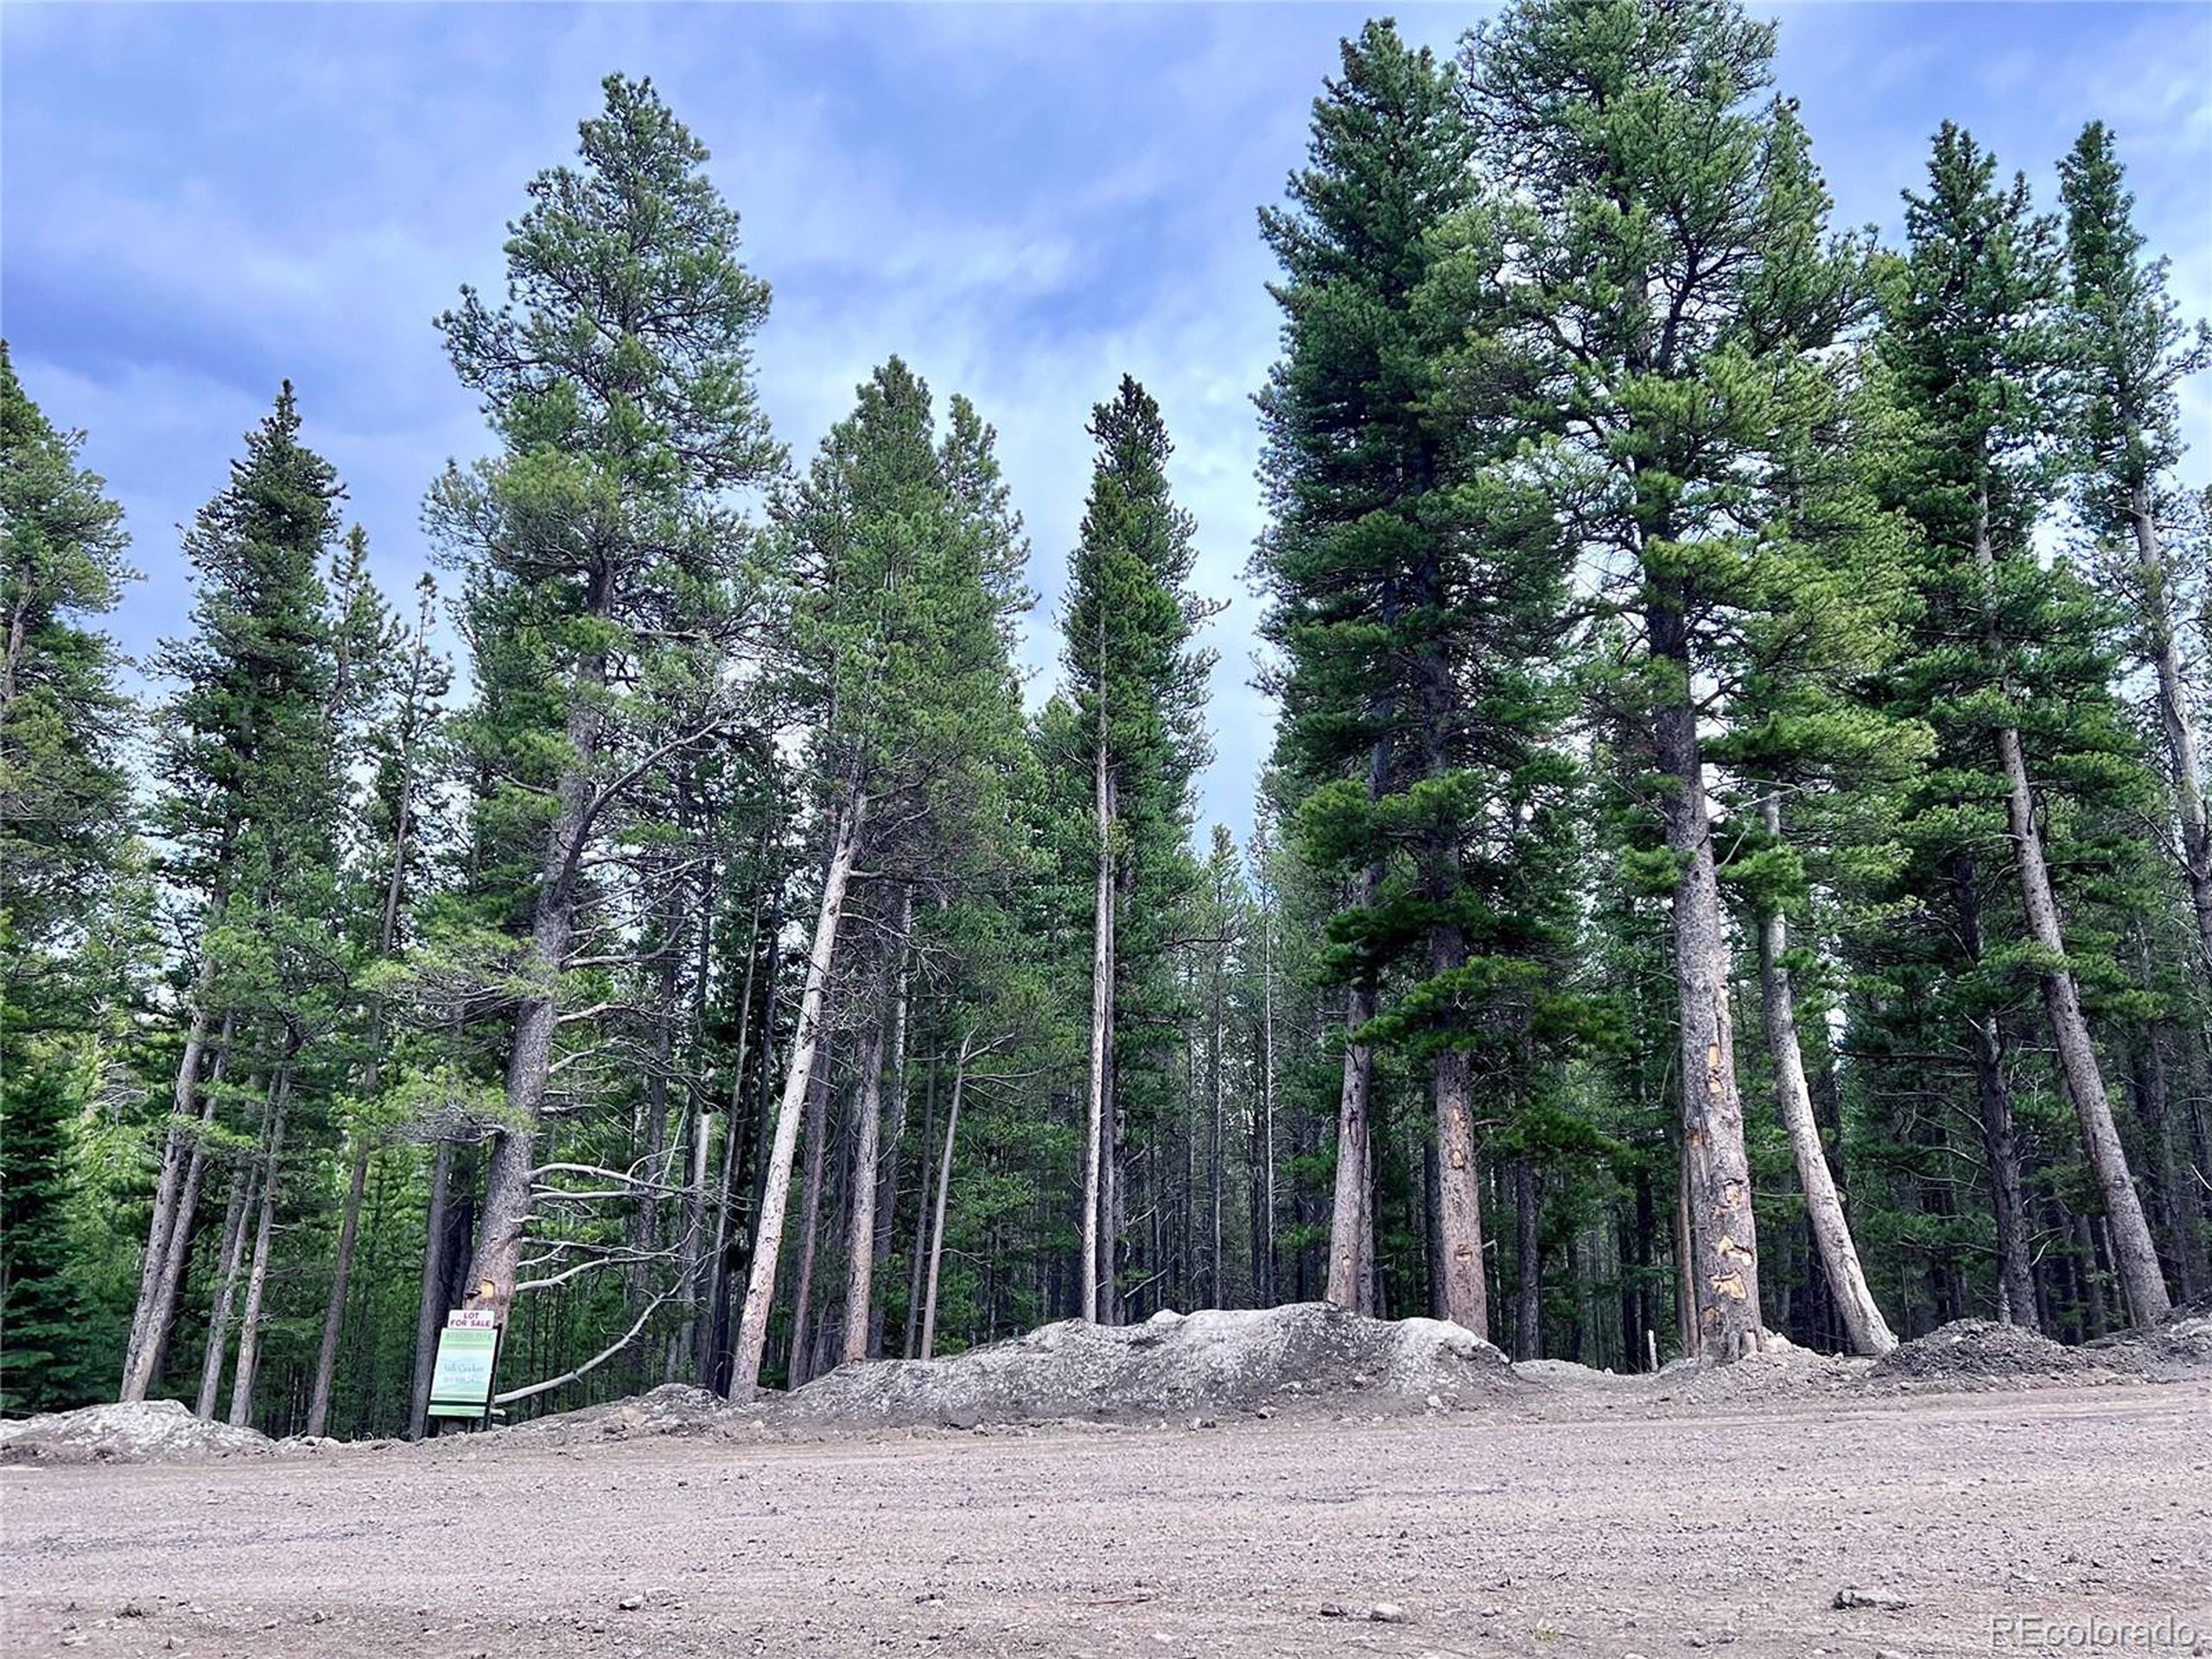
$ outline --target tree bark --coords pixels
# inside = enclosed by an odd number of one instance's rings
[[[1514,1355],[1516,1360],[1534,1360],[1542,1358],[1542,1288],[1539,1197],[1536,1173],[1532,1160],[1524,1153],[1514,1163],[1517,1294],[1514,1337]]]
[[[887,1269],[893,1249],[899,1188],[899,1169],[906,1129],[908,1103],[907,1035],[912,990],[912,891],[911,887],[902,889],[898,948],[899,957],[887,1058],[891,1070],[889,1122],[882,1138],[874,1213],[871,1283]],[[885,1311],[880,1300],[869,1306],[865,1341],[865,1357],[881,1357],[884,1345]]]
[[[1764,1014],[1779,1109],[1787,1129],[1806,1202],[1808,1224],[1839,1317],[1856,1352],[1878,1357],[1891,1351],[1897,1344],[1869,1287],[1822,1145],[1802,1062],[1792,983],[1784,960],[1788,949],[1787,922],[1779,905],[1771,907],[1760,923],[1759,955]],[[1767,833],[1778,841],[1782,831],[1779,801],[1770,793],[1761,808]]]
[[[270,1121],[253,1252],[242,1317],[228,1421],[232,1427],[245,1427],[251,1421],[257,1371],[264,1297],[280,1185],[282,1150],[286,1129],[294,1057],[298,1044],[296,1037],[278,1069],[270,1109]]]
[[[207,1004],[213,985],[214,961],[204,938],[219,921],[226,903],[219,891],[203,932],[203,957],[184,1050],[174,1083],[172,1111],[151,1218],[118,1402],[143,1401],[159,1372],[182,1268],[181,1252],[188,1245],[205,1162],[206,1132],[215,1118],[219,1084],[235,1017],[226,1012],[205,1090],[198,1075],[206,1056],[208,1020]],[[196,1117],[198,1133],[187,1130]]]
[[[241,1169],[232,1173],[226,1207],[219,1284],[210,1312],[200,1382],[194,1413],[202,1420],[212,1420],[218,1402],[227,1351],[238,1277],[243,1261],[246,1182],[245,1172]]]
[[[811,1353],[809,1344],[814,1274],[817,1255],[825,1160],[829,1134],[829,1103],[834,1090],[834,1035],[824,1039],[809,1097],[804,1132],[807,1157],[802,1187],[799,1257],[795,1289],[791,1351],[786,1368],[787,1388],[801,1387],[811,1376]]]
[[[1091,1022],[1087,1103],[1080,1301],[1081,1318],[1111,1322],[1102,1303],[1102,1277],[1108,1282],[1103,1294],[1111,1295],[1111,1231],[1102,1228],[1109,1179],[1108,1091],[1112,1061],[1116,963],[1115,794],[1104,736],[1103,700],[1095,757],[1095,817],[1097,843],[1094,905]]]
[[[313,1438],[325,1434],[348,1288],[357,1242],[360,1209],[365,1189],[372,1150],[366,1135],[357,1128],[347,1194],[344,1205],[331,1287],[312,1387],[305,1433]]]
[[[2118,1271],[2133,1324],[2143,1329],[2156,1324],[2171,1305],[2139,1195],[2132,1180],[2065,949],[2056,903],[2046,861],[2019,729],[2010,724],[1999,727],[1994,736],[2007,787],[2007,816],[2029,930],[2043,957],[2041,979],[2045,1011],[2058,1049],[2062,1071],[2075,1106],[2088,1160],[2111,1223]],[[1985,633],[1993,655],[2003,651],[1993,607],[1996,571],[1986,484],[1977,500],[1975,559],[1986,603]]]
[[[825,878],[802,993],[797,1032],[767,1160],[730,1392],[733,1398],[749,1402],[757,1393],[801,1116],[810,1090],[822,1032],[830,974],[866,810],[866,797],[855,788],[842,808]]]
[[[1686,613],[1688,597],[1678,582],[1664,582],[1646,614],[1650,651],[1676,676],[1677,684],[1653,721],[1658,762],[1669,782],[1664,807],[1667,842],[1680,868],[1672,902],[1673,938],[1681,1030],[1684,1163],[1690,1256],[1703,1353],[1724,1363],[1758,1351],[1762,1341],[1756,1230],[1740,1094],[1736,1072],[1728,981],[1729,964],[1705,785]]]
[[[1255,1301],[1262,1306],[1274,1306],[1278,1300],[1275,1158],[1275,1023],[1272,957],[1273,912],[1271,905],[1262,914],[1262,1029],[1259,1104],[1261,1122],[1256,1140],[1261,1179],[1255,1207]]]
[[[443,1247],[447,1222],[453,1142],[442,1135],[436,1141],[425,1220],[426,1231],[407,1433],[410,1441],[422,1440],[427,1427],[427,1410],[436,1346],[445,1310],[442,1293],[446,1277]]]
[[[973,1039],[964,1039],[957,1059],[936,1186],[918,1357],[925,1361],[932,1357],[935,1339],[937,1306],[950,1180],[968,1061]]]
[[[848,1243],[848,1271],[841,1358],[849,1363],[863,1359],[868,1351],[871,1321],[873,1275],[878,1233],[876,1223],[882,1082],[887,1034],[881,1026],[872,1026],[862,1049]],[[896,1011],[890,1016],[895,1027],[903,1017]]]

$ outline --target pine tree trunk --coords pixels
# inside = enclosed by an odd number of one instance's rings
[[[1973,1041],[1978,1110],[1985,1160],[1991,1178],[1993,1217],[1998,1247],[2001,1319],[2034,1331],[2041,1327],[2028,1247],[2027,1217],[2009,1089],[2005,1080],[2005,1042],[1997,1014],[1993,1013],[1968,1019]],[[1972,858],[1962,854],[1951,860],[1950,874],[1961,943],[1969,963],[1980,964],[1985,951],[1976,872]]]
[[[285,1134],[292,1076],[292,1056],[289,1052],[279,1067],[273,1095],[254,1248],[242,1316],[228,1421],[233,1427],[245,1427],[251,1421],[257,1371],[264,1297],[280,1185],[282,1149]]]
[[[305,1433],[311,1438],[325,1434],[348,1287],[356,1248],[360,1209],[365,1189],[372,1150],[366,1135],[357,1128],[348,1189],[343,1210],[332,1282],[313,1382]],[[365,1090],[372,1095],[374,1075]]]
[[[881,1026],[872,1026],[862,1049],[855,1154],[850,1184],[849,1227],[847,1236],[848,1270],[841,1357],[845,1363],[862,1360],[868,1353],[871,1325],[873,1274],[878,1232],[876,1217],[881,1095],[886,1034]]]
[[[935,1192],[918,1357],[925,1361],[933,1355],[940,1269],[944,1246],[948,1195],[966,1071],[972,1039],[963,1040],[956,1065]]]
[[[1762,1340],[1756,1231],[1740,1093],[1736,1075],[1728,980],[1729,965],[1692,683],[1685,594],[1669,582],[1646,613],[1650,650],[1679,682],[1653,721],[1657,759],[1668,782],[1664,807],[1667,842],[1681,868],[1671,906],[1681,1029],[1684,1162],[1691,1267],[1703,1354],[1724,1363],[1758,1351]]]
[[[203,1420],[213,1419],[226,1357],[238,1280],[244,1255],[246,1173],[242,1168],[232,1173],[224,1220],[218,1287],[211,1307],[195,1414]]]
[[[1871,1292],[1824,1152],[1802,1063],[1792,984],[1783,960],[1788,949],[1787,921],[1777,905],[1760,923],[1759,957],[1764,1022],[1779,1109],[1788,1133],[1806,1201],[1808,1219],[1828,1288],[1855,1352],[1877,1357],[1891,1351],[1897,1344]],[[1767,834],[1778,840],[1781,833],[1779,801],[1770,794],[1761,808]]]
[[[1103,1224],[1109,1206],[1110,1134],[1108,1127],[1109,1078],[1113,1058],[1114,981],[1116,971],[1115,795],[1103,728],[1096,741],[1094,779],[1097,863],[1095,881],[1091,1021],[1087,1102],[1080,1302],[1081,1318],[1112,1323],[1103,1301],[1111,1296],[1111,1234]]]
[[[1208,1264],[1210,1281],[1208,1305],[1217,1308],[1224,1306],[1223,1254],[1224,1162],[1224,1082],[1223,974],[1217,962],[1213,977],[1211,1017],[1209,1065],[1210,1122],[1208,1147],[1210,1252]]]
[[[842,808],[826,874],[803,988],[797,1030],[768,1158],[764,1161],[762,1195],[731,1383],[731,1398],[749,1402],[757,1391],[778,1266],[801,1115],[810,1095],[821,1039],[830,974],[867,805],[865,798],[855,789]]]
[[[2112,1226],[2119,1273],[2133,1323],[2139,1328],[2152,1325],[2168,1311],[2170,1301],[2139,1195],[2131,1179],[2072,971],[2067,964],[2061,923],[2045,858],[2019,729],[2008,724],[1997,728],[1995,739],[2007,786],[2007,815],[2030,934],[2043,953],[2042,984],[2045,1010],[2059,1052],[2062,1071],[2075,1105],[2087,1154]],[[1986,484],[1977,503],[1975,559],[1986,601],[1993,604],[1996,575]],[[1992,652],[2001,651],[1993,610],[1988,612],[1986,627]]]
[[[1370,988],[1357,983],[1347,995],[1344,1023],[1346,1035],[1337,1132],[1337,1164],[1331,1223],[1329,1268],[1323,1297],[1330,1303],[1363,1313],[1373,1313],[1370,1185],[1371,1181],[1370,1103],[1373,1077],[1372,1051],[1352,1037],[1373,1019],[1376,998]],[[1371,871],[1363,880],[1363,908],[1371,904],[1376,884]]]
[[[933,1189],[937,1064],[932,1057],[926,1089],[920,1166],[914,1229],[910,1254],[909,1285],[901,1352],[904,1358],[914,1358],[917,1350],[930,1218],[929,1196]]]
[[[523,982],[529,988],[519,1001],[505,1077],[504,1122],[493,1152],[465,1306],[493,1312],[503,1329],[511,1313],[531,1204],[533,1173],[559,1015],[559,981],[568,956],[574,922],[577,870],[593,817],[594,789],[589,769],[599,752],[601,717],[598,694],[607,683],[605,658],[586,655],[577,666],[578,691],[567,721],[567,739],[573,762],[558,777],[556,813],[533,911],[531,939]],[[605,573],[595,577],[588,608],[591,617],[604,617],[611,599]]]
[[[426,1431],[428,1402],[437,1341],[444,1311],[442,1293],[446,1274],[443,1250],[454,1142],[442,1135],[436,1141],[425,1217],[425,1244],[410,1392],[407,1439],[419,1441]]]
[[[1262,914],[1262,1058],[1259,1102],[1261,1122],[1257,1136],[1260,1181],[1255,1206],[1255,1300],[1260,1306],[1273,1306],[1278,1302],[1275,1128],[1276,1071],[1274,985],[1271,950],[1273,919],[1271,910]]]
[[[889,1126],[883,1136],[875,1202],[871,1281],[883,1274],[890,1261],[894,1236],[899,1186],[899,1171],[908,1110],[907,1036],[912,986],[912,892],[910,887],[902,891],[898,946],[899,955],[888,1058],[891,1070]],[[886,1313],[880,1300],[870,1306],[864,1348],[868,1357],[880,1357],[883,1354]]]
[[[743,1110],[753,1014],[754,985],[765,901],[764,892],[756,889],[738,1011],[737,1039],[732,1070],[705,1316],[697,1365],[702,1384],[717,1393],[727,1392],[726,1361],[728,1354],[730,1287],[735,1265],[734,1219],[753,1120]],[[772,996],[778,950],[774,913],[771,912],[768,978]],[[761,1073],[765,1101],[766,1072],[765,1045]]]
[[[791,1352],[787,1365],[787,1387],[796,1389],[810,1378],[813,1275],[817,1262],[825,1160],[829,1134],[829,1103],[834,1090],[834,1035],[824,1039],[809,1097],[804,1132],[807,1157],[802,1187],[799,1255],[795,1288]]]
[[[206,1052],[208,1020],[205,1004],[213,983],[213,957],[204,953],[194,1007],[174,1085],[172,1113],[149,1232],[118,1400],[125,1402],[143,1401],[161,1370],[206,1161],[206,1135],[216,1115],[219,1083],[235,1018],[226,1012],[205,1090],[198,1076]],[[219,895],[211,908],[210,929],[219,918],[224,903]],[[198,1134],[188,1134],[184,1126],[197,1117]]]
[[[1480,1205],[1480,1189],[1473,1143],[1471,1060],[1465,1050],[1454,1048],[1438,1052],[1431,1063],[1436,1115],[1437,1232],[1443,1280],[1443,1316],[1487,1341],[1490,1332]]]
[[[1532,1160],[1524,1153],[1514,1164],[1517,1294],[1514,1338],[1514,1356],[1516,1360],[1535,1360],[1542,1357],[1542,1285],[1539,1197],[1536,1173]]]

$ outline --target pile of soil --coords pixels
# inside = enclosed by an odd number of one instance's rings
[[[1138,1326],[1112,1327],[1072,1320],[1046,1325],[1025,1336],[941,1360],[880,1362],[845,1366],[764,1408],[772,1427],[821,1425],[847,1427],[952,1427],[1071,1419],[1139,1421],[1205,1417],[1209,1411],[1310,1408],[1382,1412],[1446,1409],[1513,1392],[1520,1386],[1505,1357],[1462,1327],[1433,1319],[1376,1320],[1327,1304],[1306,1303],[1263,1310],[1205,1310],[1185,1316],[1164,1311]]]
[[[2111,1379],[2111,1372],[2090,1356],[2018,1325],[1967,1318],[1951,1322],[1903,1344],[1875,1363],[1866,1378],[1869,1392],[1975,1391],[2045,1386],[2058,1382],[2090,1382]]]
[[[266,1455],[276,1450],[276,1443],[255,1430],[200,1420],[179,1401],[159,1401],[100,1405],[0,1423],[0,1464],[138,1463]]]
[[[741,1422],[751,1423],[758,1414],[733,1406],[706,1389],[690,1385],[672,1383],[660,1386],[644,1395],[543,1417],[491,1431],[488,1435],[457,1434],[439,1437],[433,1446],[480,1448],[489,1441],[561,1446],[663,1437],[695,1438],[708,1436]]]
[[[2085,1351],[2094,1352],[2101,1362],[2139,1376],[2164,1380],[2212,1375],[2212,1295],[2174,1306],[2157,1325],[2147,1331],[2124,1331],[2085,1344]]]
[[[1848,1391],[1866,1374],[1866,1362],[1848,1357],[1827,1355],[1793,1344],[1778,1333],[1769,1332],[1759,1351],[1724,1365],[1708,1361],[1674,1361],[1652,1379],[1656,1385],[1656,1399],[1706,1405],[1728,1405],[1755,1401],[1814,1399],[1838,1395]]]

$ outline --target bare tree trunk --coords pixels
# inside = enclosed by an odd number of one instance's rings
[[[1787,920],[1777,905],[1760,921],[1759,953],[1764,1023],[1780,1111],[1789,1135],[1806,1201],[1808,1223],[1835,1306],[1856,1353],[1879,1356],[1891,1351],[1897,1344],[1870,1290],[1824,1151],[1802,1062],[1792,984],[1783,959],[1788,949]],[[1779,800],[1770,793],[1761,807],[1765,830],[1778,842],[1782,832]]]
[[[834,1034],[824,1039],[810,1095],[804,1131],[807,1158],[802,1188],[802,1214],[800,1223],[800,1252],[796,1280],[791,1351],[786,1369],[788,1388],[800,1387],[811,1376],[810,1341],[814,1271],[817,1262],[825,1156],[829,1135],[829,1103],[834,1090]]]
[[[854,1166],[851,1177],[846,1295],[841,1357],[847,1363],[862,1360],[868,1351],[877,1230],[875,1211],[878,1196],[878,1159],[886,1033],[880,1025],[871,1027],[862,1049]],[[894,1011],[891,1020],[894,1027],[901,1022],[902,1014]]]
[[[232,1174],[226,1209],[219,1284],[211,1309],[195,1415],[210,1421],[215,1413],[228,1346],[231,1322],[244,1250],[246,1174],[243,1167]]]
[[[325,1433],[350,1276],[356,1249],[360,1208],[365,1192],[372,1149],[366,1135],[357,1128],[347,1195],[344,1205],[332,1283],[312,1388],[306,1428],[307,1435],[318,1438]],[[365,1088],[373,1094],[373,1079]]]
[[[1471,1061],[1465,1050],[1452,1048],[1437,1053],[1431,1064],[1436,1115],[1436,1227],[1442,1276],[1444,1317],[1487,1341],[1490,1332],[1480,1206],[1480,1192],[1472,1135]]]
[[[908,1109],[907,1033],[910,1008],[912,969],[912,893],[911,887],[902,889],[898,950],[900,953],[890,1038],[891,1103],[889,1128],[883,1138],[874,1212],[871,1280],[887,1268],[893,1247],[899,1188],[899,1172]],[[864,1349],[868,1357],[881,1357],[884,1345],[885,1309],[880,1301],[869,1307]]]
[[[443,1256],[453,1143],[442,1136],[436,1141],[426,1215],[426,1235],[407,1433],[409,1440],[422,1440],[427,1427],[427,1408],[439,1331],[442,1328],[445,1265]]]
[[[2047,865],[2019,729],[2008,724],[1996,728],[1995,739],[2007,786],[2007,812],[2029,931],[2043,954],[2042,986],[2046,1013],[2058,1049],[2063,1073],[2074,1102],[2088,1159],[2111,1223],[2118,1270],[2134,1325],[2147,1328],[2164,1315],[2171,1305],[2144,1211],[2130,1174],[2065,950],[2056,899]],[[2002,649],[1993,609],[1996,575],[1986,483],[1977,501],[1975,558],[1984,592],[1993,603],[1984,625],[1993,652]]]
[[[208,1020],[206,1002],[213,983],[214,959],[205,947],[193,1014],[174,1085],[172,1111],[156,1191],[118,1401],[143,1401],[160,1371],[206,1161],[206,1133],[217,1114],[219,1084],[236,1019],[226,1012],[205,1090],[198,1075],[206,1055]],[[220,918],[226,902],[219,892],[211,906],[208,931]],[[186,1128],[197,1117],[198,1133]]]
[[[1103,698],[1095,757],[1095,812],[1097,842],[1095,889],[1090,1051],[1088,1087],[1082,1241],[1081,1318],[1111,1322],[1101,1305],[1102,1277],[1107,1280],[1110,1296],[1110,1230],[1102,1241],[1102,1215],[1107,1205],[1110,1139],[1107,1126],[1109,1082],[1113,1056],[1112,1028],[1115,1014],[1114,980],[1116,970],[1115,794],[1105,742]]]
[[[1974,1052],[1978,1111],[1986,1163],[1991,1177],[1992,1205],[1999,1266],[2000,1316],[2006,1321],[2036,1331],[2041,1326],[2028,1249],[2027,1218],[2010,1096],[2005,1078],[2005,1041],[1998,1016],[1993,1012],[1969,1019]],[[1951,878],[1961,935],[1970,962],[1980,963],[1985,950],[1975,868],[1970,857],[1960,855],[1951,861]]]
[[[1262,1306],[1274,1306],[1279,1299],[1276,1267],[1275,1103],[1276,1078],[1274,1001],[1271,949],[1274,922],[1272,904],[1262,915],[1262,1032],[1258,1147],[1261,1179],[1257,1202],[1255,1300]]]
[[[731,1389],[732,1398],[749,1402],[757,1392],[801,1116],[810,1089],[820,1042],[828,985],[842,917],[865,816],[866,798],[855,788],[842,809],[827,870],[802,994],[797,1033],[765,1171],[765,1179]]]
[[[944,1246],[948,1194],[966,1071],[973,1041],[964,1038],[957,1061],[936,1186],[918,1357],[926,1361],[933,1356],[940,1269]]]
[[[278,1069],[273,1096],[254,1248],[242,1318],[228,1420],[232,1427],[245,1427],[251,1421],[259,1352],[264,1302],[281,1179],[281,1157],[286,1127],[293,1066],[293,1056],[289,1051]]]
[[[732,1227],[752,1120],[741,1116],[744,1104],[765,893],[756,890],[747,938],[745,970],[739,1001],[737,1038],[729,1093],[705,1317],[698,1357],[701,1383],[719,1393],[727,1390],[722,1368],[728,1347],[730,1280],[734,1269]],[[770,909],[768,994],[772,1002],[778,950],[776,914]],[[760,1068],[764,1105],[767,1072],[765,1046]]]
[[[1514,1163],[1517,1295],[1515,1325],[1514,1357],[1517,1360],[1535,1360],[1543,1356],[1541,1320],[1542,1287],[1539,1198],[1535,1168],[1525,1151]]]
[[[1728,978],[1729,964],[1693,688],[1685,595],[1675,582],[1664,582],[1645,616],[1651,652],[1679,681],[1653,721],[1658,762],[1669,782],[1663,804],[1668,845],[1681,867],[1671,905],[1681,1046],[1682,1141],[1689,1247],[1704,1354],[1724,1363],[1758,1351],[1762,1342],[1756,1231],[1740,1093],[1736,1073]]]
[[[932,1056],[926,1090],[916,1217],[910,1260],[910,1278],[901,1357],[911,1359],[916,1356],[930,1217],[929,1193],[933,1190],[933,1166],[937,1065]]]
[[[1369,1202],[1371,1162],[1370,1109],[1373,1070],[1371,1050],[1353,1038],[1374,1016],[1375,995],[1370,988],[1356,984],[1347,995],[1344,1024],[1346,1037],[1337,1134],[1337,1163],[1331,1224],[1329,1268],[1323,1297],[1332,1304],[1367,1313],[1373,1311],[1371,1243]],[[1363,883],[1363,906],[1370,903],[1375,884],[1371,874]]]
[[[1223,1260],[1223,1185],[1224,1063],[1224,1000],[1221,957],[1217,957],[1213,977],[1209,1052],[1209,1093],[1210,1098],[1209,1154],[1210,1306],[1224,1306]],[[1225,955],[1226,944],[1216,946]]]

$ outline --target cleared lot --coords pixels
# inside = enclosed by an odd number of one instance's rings
[[[660,1440],[567,1449],[446,1447],[179,1465],[3,1470],[6,1650],[13,1655],[673,1655],[906,1653],[1041,1655],[1570,1654],[1910,1655],[1991,1651],[1993,1619],[2181,1621],[2212,1643],[2212,1384],[2191,1382],[1653,1416],[1511,1417],[1484,1413],[1358,1423],[1243,1420],[1216,1429],[1068,1430],[791,1444]],[[1895,1605],[1835,1606],[1844,1590]],[[1404,1623],[1370,1619],[1376,1603],[1396,1604]]]

